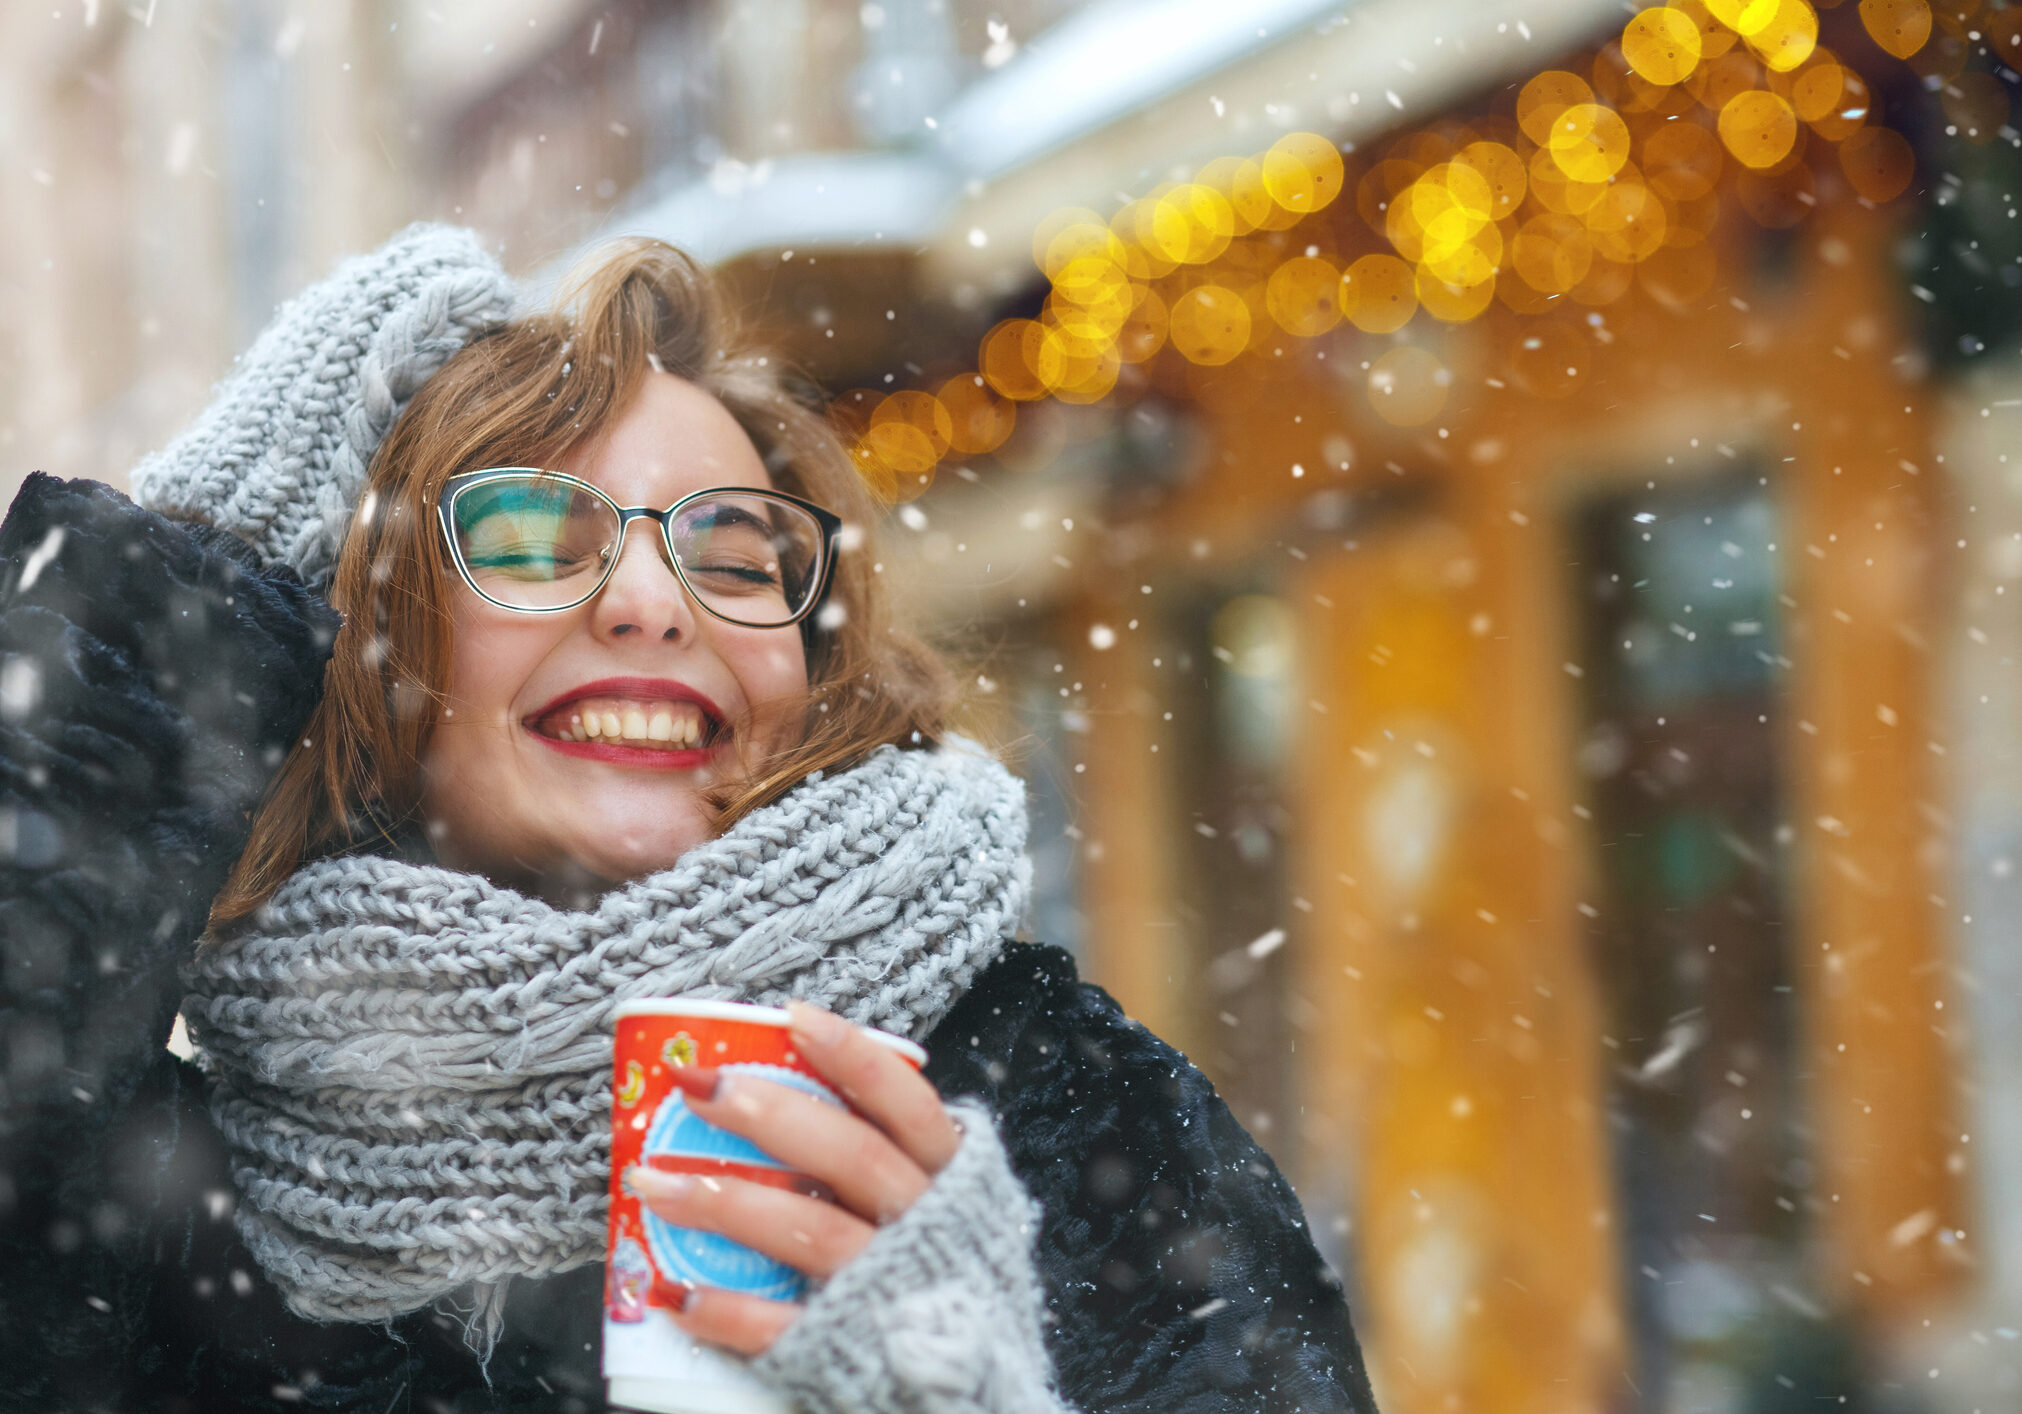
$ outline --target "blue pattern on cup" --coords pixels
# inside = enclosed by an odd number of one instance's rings
[[[807,1285],[805,1274],[718,1234],[677,1227],[641,1206],[644,1234],[656,1266],[667,1279],[734,1290],[770,1300],[799,1300]],[[712,1160],[779,1171],[790,1170],[748,1140],[707,1123],[688,1107],[678,1090],[669,1093],[656,1110],[642,1144],[641,1162],[660,1156]],[[841,1107],[841,1101],[821,1083],[799,1072],[763,1064],[733,1064],[720,1068],[727,1074],[754,1074]]]

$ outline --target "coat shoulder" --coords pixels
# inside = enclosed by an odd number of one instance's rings
[[[1053,1324],[1050,1343],[1066,1394],[1085,1409],[1373,1411],[1373,1405],[1340,1283],[1315,1250],[1298,1199],[1273,1161],[1237,1123],[1208,1080],[1179,1051],[1127,1016],[1109,993],[1079,978],[1073,959],[1059,948],[1020,944],[1005,951],[928,1038],[930,1074],[944,1094],[973,1094],[992,1105],[1013,1164],[1043,1213],[1036,1249]]]

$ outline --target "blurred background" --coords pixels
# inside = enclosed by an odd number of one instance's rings
[[[775,348],[832,396],[864,471],[894,503],[884,551],[913,611],[967,666],[975,718],[1031,780],[1039,890],[1033,928],[1196,1060],[1295,1180],[1323,1249],[1348,1284],[1383,1406],[1390,1414],[1648,1414],[2022,1409],[2022,911],[2022,261],[2022,138],[2010,124],[2022,11],[1985,0],[1681,0],[1653,13],[1605,0],[28,0],[0,9],[0,492],[31,470],[113,481],[184,422],[282,298],[418,217],[469,223],[537,285],[603,235],[651,233],[718,263]]]

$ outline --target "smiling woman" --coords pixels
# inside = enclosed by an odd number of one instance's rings
[[[0,1320],[17,1358],[0,1406],[584,1410],[603,1407],[597,1340],[638,1310],[639,1217],[748,1249],[807,1278],[804,1300],[695,1281],[651,1296],[653,1315],[721,1352],[764,1401],[822,1414],[1014,1414],[1373,1409],[1340,1286],[1313,1249],[1296,1197],[1196,1070],[1020,929],[1030,882],[1024,788],[980,746],[949,733],[950,671],[893,621],[873,545],[876,505],[820,415],[788,394],[773,363],[745,350],[703,271],[667,246],[633,241],[599,252],[551,310],[513,315],[513,287],[467,232],[415,227],[285,307],[190,431],[135,472],[142,509],[106,488],[33,476],[0,530],[0,657],[11,683],[0,718],[0,1019],[9,1031]],[[752,1067],[681,1059],[683,1104],[767,1162],[691,1184],[644,1161],[613,1174],[613,1039],[625,1004],[671,998],[782,1008],[790,1051],[833,1106]],[[918,1072],[870,1030],[924,1044]]]
[[[255,823],[252,840],[211,913],[217,925],[247,917],[309,853],[363,844],[422,819],[441,858],[541,892],[574,898],[664,864],[805,777],[886,742],[938,739],[953,694],[950,676],[933,655],[894,626],[869,554],[833,554],[843,524],[860,546],[878,511],[823,417],[789,394],[770,359],[746,347],[711,283],[684,255],[656,242],[632,241],[605,248],[565,286],[553,312],[515,321],[471,341],[423,385],[373,457],[356,527],[338,557],[330,599],[345,615],[320,706]],[[720,563],[731,524],[755,515],[774,525],[801,582],[786,612],[754,615]],[[655,718],[688,728],[683,701],[700,705],[708,737],[689,754],[652,746]],[[501,558],[528,553],[531,524],[560,520],[535,541],[538,555],[590,562],[595,570],[532,576]],[[633,534],[623,508],[673,509],[690,507],[656,536]],[[540,730],[556,706],[588,696],[590,715]],[[762,493],[688,501],[705,490]],[[549,473],[531,484],[504,471]]]

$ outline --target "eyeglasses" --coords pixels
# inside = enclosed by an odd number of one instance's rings
[[[559,613],[585,604],[600,591],[616,567],[626,528],[636,519],[655,520],[676,577],[698,605],[717,619],[749,627],[781,627],[800,621],[820,603],[829,585],[841,520],[818,505],[780,492],[725,488],[697,491],[664,510],[621,506],[594,485],[565,473],[520,467],[482,469],[450,478],[438,503],[441,524],[460,575],[479,596],[500,607],[526,613]]]

